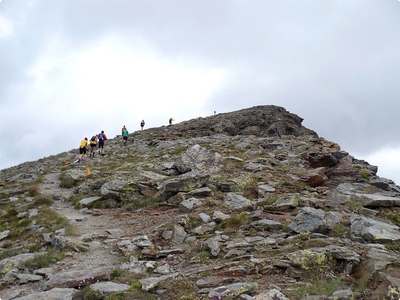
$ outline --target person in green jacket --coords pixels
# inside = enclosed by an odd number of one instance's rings
[[[124,146],[126,146],[128,138],[129,133],[125,126],[124,127],[122,131],[122,135],[124,144]]]

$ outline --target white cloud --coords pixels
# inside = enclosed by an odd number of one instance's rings
[[[8,18],[0,15],[0,39],[9,37],[13,32],[13,25],[12,21]],[[1,0],[0,1],[1,3]]]
[[[122,113],[128,118],[135,111],[150,111],[154,114],[161,113],[175,114],[180,111],[189,111],[189,115],[198,116],[203,104],[212,93],[223,85],[226,76],[225,71],[216,67],[201,64],[188,58],[179,58],[173,59],[161,56],[142,42],[140,47],[134,47],[116,37],[103,37],[102,39],[69,55],[67,54],[65,42],[58,38],[52,38],[53,42],[28,72],[33,81],[26,89],[26,101],[45,104],[47,111],[57,114],[87,115],[90,119],[90,112],[94,111],[97,115],[101,114]],[[59,109],[61,103],[65,103],[63,109]]]
[[[224,71],[212,66],[205,66],[187,59],[171,59],[160,55],[141,42],[141,48],[134,47],[115,37],[104,37],[91,47],[82,51],[75,59],[70,71],[73,75],[74,87],[79,98],[88,104],[92,103],[91,99],[96,99],[97,104],[106,105],[112,102],[123,106],[161,111],[179,107],[190,107],[194,110],[197,104],[204,102],[211,92],[221,85],[225,76]]]
[[[188,57],[169,58],[158,53],[142,41],[134,47],[119,36],[105,36],[72,52],[71,45],[60,37],[54,35],[50,42],[26,73],[30,80],[15,89],[14,99],[19,99],[20,107],[28,107],[32,109],[20,111],[18,120],[12,117],[12,105],[7,120],[8,126],[17,128],[19,139],[30,145],[30,152],[46,155],[62,152],[76,147],[77,143],[85,136],[90,136],[104,129],[110,139],[120,133],[120,127],[125,123],[131,132],[138,130],[140,119],[146,119],[146,128],[166,125],[169,117],[174,117],[176,122],[204,115],[204,104],[213,93],[224,85],[227,76],[225,71],[215,66],[200,63]],[[3,161],[3,167],[8,167],[11,160]],[[47,141],[38,143],[34,141]]]

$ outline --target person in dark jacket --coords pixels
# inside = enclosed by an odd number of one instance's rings
[[[98,136],[99,144],[99,151],[100,153],[104,153],[104,143],[107,139],[106,135],[102,129],[101,134],[100,132]]]

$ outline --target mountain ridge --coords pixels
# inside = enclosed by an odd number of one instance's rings
[[[353,157],[334,142],[328,141],[302,125],[302,118],[278,106],[266,105],[194,119],[171,125],[130,133],[128,145],[124,147],[120,136],[106,141],[106,153],[75,164],[79,152],[75,149],[0,171],[0,203],[2,211],[0,233],[0,298],[7,299],[137,299],[313,299],[394,299],[400,292],[400,279],[396,273],[398,269],[400,237],[398,211],[400,204],[400,189],[391,180],[377,176],[378,167]]]

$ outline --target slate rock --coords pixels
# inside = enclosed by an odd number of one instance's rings
[[[251,206],[252,205],[250,200],[246,198],[239,194],[231,193],[226,193],[224,203],[224,205],[228,208],[232,210],[237,210],[244,209]]]
[[[100,191],[103,196],[111,194],[112,195],[118,195],[122,190],[122,189],[129,183],[125,180],[116,179],[109,182],[107,182],[102,186]]]
[[[54,288],[52,289],[47,291],[34,293],[31,294],[26,296],[14,298],[11,299],[15,300],[47,300],[51,299],[64,300],[72,300],[74,295],[79,292],[79,291],[73,288]]]
[[[118,292],[122,292],[127,290],[131,287],[129,285],[120,283],[108,282],[96,282],[98,283],[91,284],[90,287],[91,290],[101,292],[106,294]]]
[[[110,276],[112,269],[108,267],[100,267],[102,268],[97,268],[89,270],[68,271],[68,272],[59,273],[52,275],[46,283],[48,289],[56,288],[58,287],[63,288],[67,287],[68,288],[81,288],[89,285],[98,281],[110,281]]]
[[[209,180],[210,176],[209,174],[192,171],[168,180],[164,181],[162,184],[162,190],[161,194],[166,195],[172,195],[176,194],[180,192],[189,192],[202,187],[205,183]]]
[[[203,204],[203,200],[198,199],[194,197],[187,199],[182,201],[179,205],[178,207],[181,212],[185,213],[189,213],[194,209],[197,207],[201,206]]]
[[[364,242],[389,243],[393,243],[400,246],[400,235],[399,226],[392,224],[387,223],[369,218],[359,215],[353,214],[350,219],[351,225],[351,235],[354,240]]]
[[[210,169],[216,171],[218,170],[218,165],[221,161],[222,157],[219,153],[214,153],[206,149],[197,144],[187,150],[181,157],[183,163],[193,169],[201,171],[201,170]]]
[[[308,232],[325,233],[330,232],[335,224],[339,223],[341,219],[341,214],[334,212],[325,212],[320,209],[316,209],[309,207],[304,207],[300,211],[293,220],[287,227],[298,233],[304,232]]]

